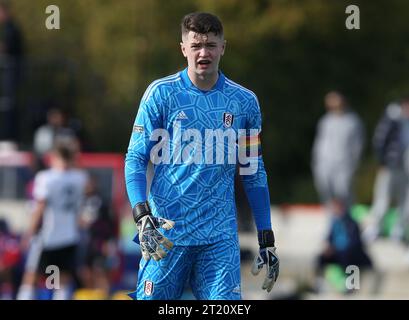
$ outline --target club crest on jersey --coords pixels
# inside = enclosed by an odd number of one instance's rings
[[[143,133],[144,129],[145,128],[141,125],[134,125],[133,130],[133,132],[138,133]]]
[[[234,118],[234,115],[230,113],[226,112],[224,113],[223,114],[223,123],[224,127],[229,128],[232,126]]]
[[[149,280],[145,280],[144,285],[144,292],[146,296],[151,296],[153,294],[153,290],[154,286],[153,282]]]

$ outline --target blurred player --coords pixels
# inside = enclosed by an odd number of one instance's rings
[[[208,13],[193,13],[185,16],[182,21],[182,54],[187,60],[187,68],[180,72],[153,82],[146,91],[141,101],[132,132],[125,163],[126,186],[139,234],[136,240],[140,242],[143,258],[140,263],[137,288],[134,296],[138,299],[177,299],[181,297],[186,283],[190,283],[193,293],[197,299],[240,299],[240,256],[234,195],[234,178],[237,159],[229,162],[227,158],[250,150],[249,162],[240,161],[241,176],[257,227],[260,250],[253,266],[252,274],[258,274],[265,264],[267,274],[262,288],[270,292],[279,274],[279,261],[275,251],[275,241],[270,219],[270,202],[266,175],[260,150],[261,113],[257,98],[254,93],[227,78],[219,69],[219,61],[225,50],[225,44],[222,25],[218,18]],[[149,159],[154,163],[154,174],[148,201],[146,197],[146,169]],[[205,136],[210,133],[225,135],[219,143],[213,137]],[[219,156],[224,151],[224,157]]]
[[[110,258],[109,256],[111,247],[115,247],[115,224],[111,216],[110,211],[103,198],[98,188],[98,184],[96,176],[91,175],[85,189],[85,197],[80,216],[81,236],[81,242],[79,246],[79,265],[81,281],[82,286],[86,288],[93,289],[97,288],[109,293],[110,285],[109,273],[113,267],[109,265]]]
[[[73,141],[77,140],[76,134],[74,130],[67,125],[67,116],[63,110],[56,108],[51,108],[47,113],[47,123],[37,128],[34,134],[33,145],[33,149],[35,157],[36,163],[36,169],[40,170],[45,168],[44,160],[44,156],[51,151],[55,143],[58,141],[66,140],[67,141]]]
[[[319,257],[319,268],[322,268],[326,265],[332,263],[337,263],[344,269],[350,265],[356,265],[363,268],[372,268],[372,262],[366,251],[365,246],[361,239],[359,226],[357,222],[351,217],[350,208],[346,207],[344,202],[340,199],[335,199],[331,201],[333,217],[325,248]]]
[[[38,233],[34,242],[35,250],[41,249],[38,273],[45,276],[51,275],[45,273],[48,266],[57,266],[60,272],[59,287],[54,290],[53,299],[70,299],[70,290],[69,286],[72,281],[75,267],[76,250],[79,237],[78,215],[83,199],[85,186],[88,178],[85,172],[74,167],[77,147],[74,143],[57,143],[52,152],[50,160],[51,168],[38,173],[35,178],[33,191],[35,202],[35,207],[29,228],[23,239],[23,247],[27,248],[31,239]],[[35,299],[35,276],[33,272],[34,264],[29,262],[28,274],[24,276],[23,282],[18,294],[18,299]]]
[[[316,187],[322,203],[328,207],[330,201],[333,197],[346,199],[349,206],[353,200],[352,192],[351,194],[353,178],[358,166],[364,143],[364,133],[362,124],[357,114],[349,109],[344,96],[340,92],[332,91],[325,95],[325,105],[327,112],[320,120],[317,127],[317,132],[314,143],[312,153],[312,169]]]
[[[371,259],[368,254],[365,246],[361,239],[361,235],[359,225],[351,216],[350,209],[344,200],[335,198],[330,201],[332,217],[330,229],[326,241],[324,249],[319,255],[317,259],[317,270],[316,270],[318,279],[323,276],[325,267],[331,264],[335,264],[340,266],[344,271],[349,266],[353,265],[359,267],[362,271],[373,270],[373,264]]]
[[[375,131],[373,142],[375,152],[380,166],[377,173],[374,188],[374,195],[373,204],[371,210],[370,220],[372,220],[369,225],[364,231],[364,238],[369,242],[373,241],[380,235],[382,220],[390,207],[392,200],[396,200],[398,214],[398,218],[392,230],[391,236],[396,240],[404,240],[405,232],[409,224],[409,165],[407,156],[409,148],[409,96],[401,99],[400,103],[392,103],[388,105],[384,114],[378,124]]]

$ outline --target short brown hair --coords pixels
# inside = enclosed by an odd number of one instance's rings
[[[75,158],[78,152],[78,147],[76,141],[72,139],[67,139],[61,138],[63,139],[57,139],[54,144],[53,148],[53,152],[66,162],[72,162]]]
[[[211,32],[216,35],[223,36],[223,27],[221,22],[218,17],[214,15],[209,13],[199,12],[193,12],[195,13],[190,13],[184,16],[181,23],[181,30],[182,36],[190,31],[200,34],[206,34]]]

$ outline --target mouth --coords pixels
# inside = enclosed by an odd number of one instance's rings
[[[208,67],[206,66],[210,65],[211,61],[209,60],[204,59],[199,61],[198,60],[198,65],[202,67]]]

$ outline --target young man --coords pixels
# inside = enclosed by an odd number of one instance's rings
[[[137,289],[134,295],[137,299],[177,299],[181,297],[185,285],[188,280],[196,299],[241,299],[240,278],[240,256],[234,195],[234,179],[237,162],[241,165],[240,172],[257,226],[260,251],[255,260],[252,272],[257,275],[266,264],[267,274],[262,289],[271,290],[279,274],[279,261],[275,251],[275,241],[270,220],[270,205],[266,174],[260,151],[261,114],[257,99],[254,93],[228,79],[219,69],[219,61],[225,50],[226,42],[223,36],[223,27],[218,18],[208,13],[192,13],[183,17],[181,50],[189,65],[185,70],[154,82],[147,89],[141,101],[134,125],[125,162],[125,175],[127,189],[139,235],[136,240],[140,242],[143,258],[140,263]],[[146,170],[149,159],[154,165],[154,174],[148,201],[146,197]]]
[[[325,95],[324,100],[327,111],[325,115],[321,117],[317,126],[317,131],[313,146],[312,155],[312,170],[317,191],[318,191],[321,201],[329,211],[331,199],[336,198],[341,198],[348,202],[348,206],[352,204],[353,200],[353,179],[359,163],[364,144],[364,131],[362,123],[357,114],[350,109],[344,95],[336,91],[331,91]]]
[[[369,243],[378,238],[382,233],[382,223],[385,216],[393,201],[395,201],[398,214],[397,221],[392,228],[391,237],[395,240],[404,242],[408,240],[404,238],[409,225],[409,169],[408,165],[409,135],[409,95],[401,98],[399,102],[394,102],[388,105],[382,117],[376,127],[373,139],[373,147],[379,163],[379,167],[376,176],[373,193],[374,194],[368,226],[364,231],[364,239]]]
[[[316,275],[316,279],[318,287],[315,289],[320,289],[319,286],[325,273],[325,269],[328,265],[333,264],[340,266],[344,270],[353,265],[358,267],[362,271],[368,271],[373,270],[373,265],[372,260],[368,254],[367,249],[361,238],[361,233],[358,223],[351,217],[351,209],[348,205],[348,201],[340,198],[335,198],[330,200],[332,219],[325,245],[323,251],[317,256]]]
[[[35,207],[30,225],[23,239],[23,248],[27,248],[28,244],[35,234],[37,234],[34,245],[41,247],[41,253],[39,261],[39,273],[46,275],[48,266],[57,266],[60,272],[59,285],[54,292],[53,299],[60,300],[70,299],[70,290],[69,285],[72,280],[75,269],[76,250],[79,238],[78,214],[82,204],[85,188],[88,178],[84,170],[74,168],[77,146],[71,143],[57,143],[52,151],[50,160],[51,168],[38,172],[35,178],[33,191],[35,202]],[[37,273],[31,264],[23,279],[17,298],[22,300],[34,298],[34,288]]]

